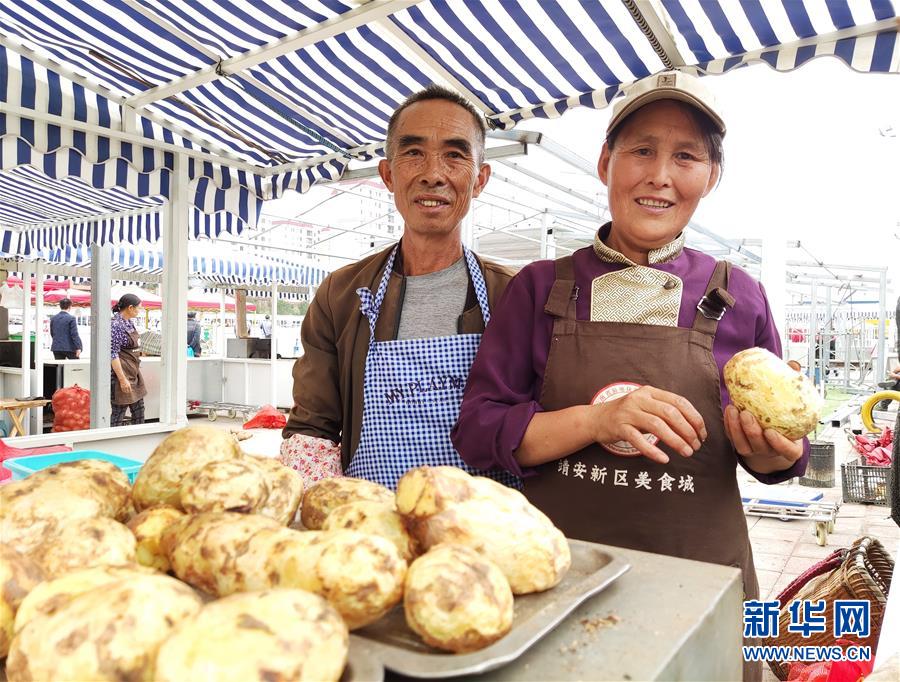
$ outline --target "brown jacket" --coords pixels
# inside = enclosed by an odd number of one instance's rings
[[[362,420],[364,371],[369,339],[369,321],[360,313],[360,299],[355,290],[367,286],[375,295],[392,247],[335,271],[323,281],[309,307],[302,325],[301,338],[305,354],[296,361],[293,370],[293,406],[283,433],[284,439],[298,433],[341,442],[342,466],[346,469],[359,443]],[[398,253],[376,326],[376,341],[396,339],[405,288],[401,257]],[[484,276],[488,291],[489,305],[493,309],[514,273],[511,269],[476,257]],[[458,333],[481,333],[485,327],[470,279],[465,311],[458,319]]]

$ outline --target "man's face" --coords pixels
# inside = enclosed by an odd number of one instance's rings
[[[402,112],[397,122],[388,160],[379,162],[379,172],[386,186],[394,195],[395,204],[404,221],[406,232],[422,236],[441,236],[459,232],[461,221],[469,210],[472,198],[480,195],[490,175],[490,166],[481,163],[480,132],[470,112],[458,105],[445,100],[426,100],[412,104]]]

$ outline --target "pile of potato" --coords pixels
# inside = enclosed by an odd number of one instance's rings
[[[551,588],[562,579],[570,563],[568,545],[558,530],[519,493],[451,467],[417,468],[402,478],[397,494],[371,482],[346,478],[323,480],[304,491],[299,475],[277,462],[245,455],[229,435],[211,427],[189,427],[167,437],[144,464],[132,488],[119,468],[94,459],[61,464],[0,488],[0,650],[10,682],[33,680],[339,679],[347,662],[349,630],[366,627],[403,602],[408,625],[428,644],[454,653],[479,649],[504,636],[513,624],[513,595]]]

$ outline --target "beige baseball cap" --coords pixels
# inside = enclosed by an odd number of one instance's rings
[[[665,99],[677,100],[692,105],[706,114],[712,119],[722,134],[726,133],[726,127],[712,92],[695,76],[679,71],[665,71],[639,80],[628,88],[624,97],[617,98],[612,105],[612,115],[607,128],[607,136],[627,115],[652,102]]]

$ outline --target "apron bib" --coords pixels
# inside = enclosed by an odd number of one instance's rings
[[[142,376],[140,372],[140,363],[139,350],[140,338],[137,330],[132,330],[129,334],[129,343],[120,349],[119,358],[122,369],[132,388],[130,394],[122,391],[117,378],[113,372],[112,380],[111,403],[115,405],[129,405],[134,403],[146,396],[147,390]]]
[[[481,471],[465,465],[450,441],[450,432],[457,420],[466,380],[480,342],[481,334],[464,334],[430,338],[375,341],[375,327],[399,247],[399,243],[390,256],[374,298],[368,287],[356,290],[362,302],[361,311],[369,320],[370,340],[366,359],[363,390],[363,415],[359,445],[346,472],[347,476],[368,479],[394,490],[401,476],[409,469],[424,465],[446,465],[459,467],[474,475],[488,476],[513,487],[520,487],[519,478],[502,470]],[[486,326],[490,318],[486,285],[472,253],[464,246],[464,256]]]
[[[551,344],[540,401],[547,411],[614,399],[643,384],[685,396],[704,418],[708,439],[689,459],[658,443],[670,458],[669,464],[658,464],[642,456],[617,455],[634,449],[625,442],[605,447],[596,443],[564,458],[538,467],[536,475],[524,479],[525,495],[559,527],[567,537],[742,568],[745,599],[756,599],[759,590],[735,472],[737,456],[725,434],[717,365],[712,353],[714,335],[725,306],[735,302],[727,291],[728,263],[718,262],[691,328],[576,320],[574,261],[569,255],[556,261],[556,278],[544,311],[555,317]],[[744,680],[758,679],[761,669],[759,664],[745,664]]]

